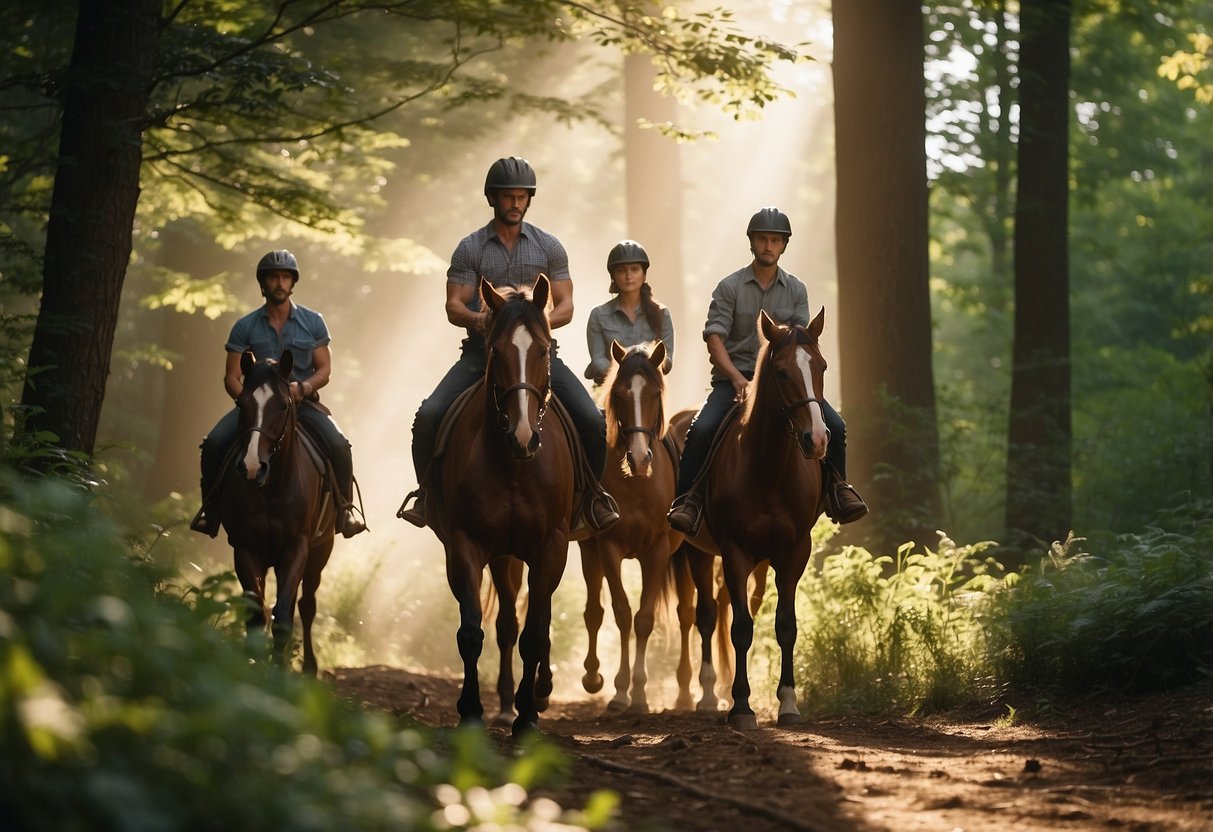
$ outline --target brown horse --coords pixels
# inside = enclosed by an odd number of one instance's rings
[[[753,640],[753,613],[747,601],[747,580],[755,570],[772,566],[778,599],[775,617],[776,636],[782,655],[778,693],[780,726],[800,721],[793,676],[793,649],[797,634],[796,589],[812,553],[811,530],[822,510],[822,471],[820,461],[825,456],[828,437],[821,408],[825,362],[818,344],[824,324],[824,308],[807,327],[778,325],[762,310],[757,324],[763,343],[741,417],[725,426],[724,435],[707,473],[706,521],[692,541],[697,547],[720,555],[734,619],[731,629],[736,665],[729,722],[736,728],[754,728],[758,725],[749,703],[748,652]]]
[[[441,458],[436,499],[431,501],[432,525],[445,547],[448,583],[461,609],[457,643],[464,666],[463,688],[457,704],[461,724],[483,720],[477,666],[483,643],[481,588],[484,568],[490,566],[501,604],[498,620],[498,644],[503,646],[499,679],[503,713],[513,703],[519,712],[512,726],[515,735],[535,727],[552,689],[550,662],[551,599],[566,566],[574,477],[571,447],[560,418],[544,418],[550,399],[550,326],[545,312],[551,283],[541,274],[531,294],[509,291],[503,295],[482,278],[478,289],[489,316],[486,339],[487,359],[484,382],[472,391],[468,402],[455,419],[447,447]],[[509,696],[512,644],[517,631],[514,607],[523,562],[528,568],[528,599],[526,619],[519,643],[523,671],[514,697]]]
[[[648,712],[646,658],[648,640],[654,627],[657,603],[672,592],[671,556],[683,538],[664,520],[667,508],[675,493],[677,472],[675,460],[662,441],[665,434],[665,384],[661,369],[666,357],[665,343],[658,340],[651,351],[644,345],[626,349],[617,342],[612,343],[613,366],[604,384],[608,455],[602,484],[619,504],[620,520],[604,533],[579,542],[587,594],[584,617],[588,634],[588,649],[582,686],[593,694],[603,687],[597,652],[597,636],[603,621],[602,584],[605,575],[620,636],[620,664],[615,679],[616,692],[607,709]],[[624,558],[637,558],[642,577],[640,605],[635,617],[636,656],[634,666],[630,661],[632,610],[620,575]],[[690,709],[688,644],[684,638],[683,661],[686,665],[686,680],[680,679],[680,694],[675,708]]]
[[[236,400],[239,416],[235,464],[226,467],[222,489],[222,522],[234,551],[235,569],[251,609],[245,625],[250,637],[263,633],[267,622],[265,587],[270,568],[276,573],[277,595],[272,612],[273,655],[284,661],[293,632],[296,599],[302,584],[298,605],[303,631],[303,672],[314,676],[318,670],[310,633],[316,611],[316,593],[334,543],[335,513],[321,470],[320,456],[309,454],[289,387],[294,355],[287,349],[279,362],[256,362],[251,352],[242,355],[243,388]]]

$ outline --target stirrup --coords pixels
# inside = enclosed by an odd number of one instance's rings
[[[397,513],[398,518],[406,520],[416,526],[422,528],[426,526],[426,489],[420,486],[407,494]],[[412,508],[406,508],[409,502],[416,499]]]
[[[703,498],[693,490],[684,494],[677,497],[667,514],[667,521],[674,530],[688,536],[693,536],[697,534],[701,526],[703,517]]]
[[[352,503],[339,509],[339,525],[337,530],[347,539],[369,529],[361,512]]]
[[[216,520],[212,521],[211,516],[217,516],[214,512],[207,512],[206,507],[202,506],[198,511],[190,523],[189,528],[193,531],[204,534],[212,538],[217,537],[219,531],[220,523]]]

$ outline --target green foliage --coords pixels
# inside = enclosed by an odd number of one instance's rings
[[[525,802],[525,790],[560,767],[558,755],[542,744],[511,760],[496,755],[483,731],[458,731],[443,740],[341,702],[316,682],[250,660],[207,623],[216,605],[202,602],[192,609],[155,591],[167,576],[148,559],[131,560],[110,524],[80,491],[50,479],[27,479],[7,470],[0,474],[0,747],[0,812],[11,827],[25,830],[282,828],[303,830],[467,828],[473,816],[450,808],[455,801],[490,808],[494,817],[530,829],[561,810]],[[569,814],[561,819],[573,823],[603,817],[598,809],[594,815]]]
[[[814,711],[922,712],[942,709],[969,700],[982,678],[984,634],[980,621],[989,595],[1004,584],[995,561],[981,556],[993,543],[959,546],[941,533],[939,551],[913,552],[910,543],[901,548],[895,559],[850,546],[824,559],[820,573],[807,574],[798,588],[799,637],[796,644],[795,667],[801,698]]]
[[[1213,503],[1200,501],[1160,517],[1160,526],[1108,541],[1102,557],[1085,552],[1078,537],[1054,545],[1035,570],[1028,570],[1014,591],[1000,597],[990,619],[990,648],[996,674],[1012,685],[1071,695],[1107,687],[1126,692],[1166,689],[1213,676],[1213,570],[1209,556],[1213,549]]]

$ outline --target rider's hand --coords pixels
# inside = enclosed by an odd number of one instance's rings
[[[302,382],[292,381],[289,386],[290,394],[294,403],[299,404],[304,398],[304,390]]]
[[[735,392],[735,400],[740,403],[745,401],[746,393],[748,386],[748,380],[739,373],[731,379]]]

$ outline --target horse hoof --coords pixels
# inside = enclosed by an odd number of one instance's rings
[[[630,715],[640,715],[649,714],[650,710],[646,702],[642,702],[638,703],[634,702],[626,709],[626,713]]]
[[[629,706],[627,700],[613,700],[608,703],[605,711],[609,714],[620,714],[626,712]]]
[[[717,713],[719,709],[718,703],[714,701],[701,700],[696,706],[695,710],[700,713]]]
[[[550,702],[549,697],[541,697],[536,699],[536,709],[538,713],[543,713],[548,709]]]
[[[485,727],[485,723],[481,715],[477,715],[473,716],[461,716],[459,722],[459,727],[466,727],[476,729],[482,729]]]
[[[501,712],[492,718],[491,723],[492,727],[499,728],[504,728],[511,727],[514,720],[514,716],[512,712]]]
[[[520,716],[513,721],[512,730],[512,734],[514,738],[521,738],[528,735],[538,733],[538,718],[530,719],[525,719]]]
[[[603,688],[604,682],[604,677],[598,673],[592,674],[587,672],[582,679],[583,688],[590,693],[597,693]]]
[[[736,714],[730,716],[728,720],[729,726],[734,729],[743,731],[754,730],[758,728],[757,720],[755,714]]]
[[[783,727],[798,725],[803,724],[804,720],[800,714],[796,713],[787,713],[783,714],[780,714],[777,721],[777,725]]]
[[[693,710],[694,706],[694,700],[688,695],[684,697],[680,695],[677,699],[674,706],[674,711],[685,712]]]

